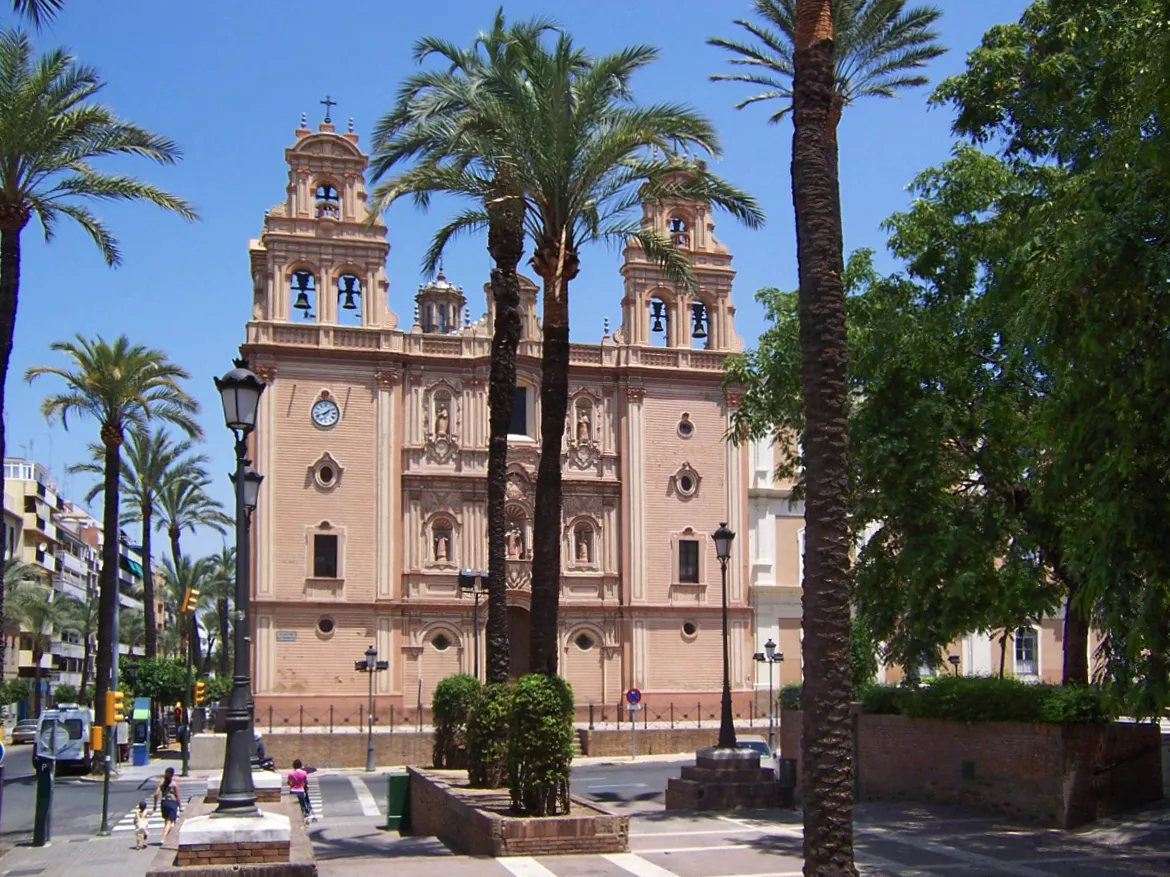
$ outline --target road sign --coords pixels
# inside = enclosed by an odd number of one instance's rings
[[[634,705],[639,703],[642,696],[640,691],[636,688],[631,688],[626,693],[625,697],[628,704]]]
[[[633,712],[641,711],[644,707],[640,704],[628,704],[627,707],[628,711]]]

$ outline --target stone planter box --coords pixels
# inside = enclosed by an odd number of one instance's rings
[[[469,789],[464,771],[423,770],[411,767],[408,771],[410,778],[410,813],[412,834],[423,836],[435,836],[460,853],[495,857],[617,853],[628,851],[628,817],[611,814],[578,798],[571,798],[572,812],[567,816],[532,818],[508,815],[510,800],[507,790],[485,790]]]
[[[1069,829],[1162,799],[1162,753],[1160,728],[1156,725],[1128,723],[1059,725],[1004,722],[968,723],[887,715],[861,715],[857,717],[857,782],[860,800],[920,800],[985,809],[1044,825]],[[783,711],[780,737],[783,756],[798,758],[797,793],[801,791],[803,776],[800,751],[802,712]]]

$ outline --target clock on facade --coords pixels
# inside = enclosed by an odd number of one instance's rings
[[[311,410],[311,415],[314,423],[321,427],[330,427],[336,424],[340,417],[340,412],[336,403],[329,399],[322,399],[315,403]]]

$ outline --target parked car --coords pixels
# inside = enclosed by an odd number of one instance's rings
[[[737,741],[739,748],[749,749],[760,753],[760,767],[772,769],[775,776],[779,779],[779,760],[778,755],[769,745],[765,737],[749,735],[738,737]]]
[[[32,744],[35,740],[38,721],[34,719],[25,719],[18,722],[13,729],[10,736],[10,742],[13,744]]]

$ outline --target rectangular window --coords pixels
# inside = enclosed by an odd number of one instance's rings
[[[679,583],[699,583],[699,542],[695,540],[680,540],[678,544],[679,552]]]
[[[1037,646],[1035,630],[1029,627],[1021,627],[1016,631],[1015,640],[1015,652],[1016,674],[1023,676],[1037,676],[1037,665],[1036,656]]]
[[[517,387],[516,389],[514,405],[509,433],[513,435],[528,436],[528,419],[527,415],[528,387]]]
[[[32,496],[24,496],[24,511],[27,513],[36,513],[36,499]]]
[[[313,578],[332,579],[338,578],[338,536],[333,534],[314,534]]]

